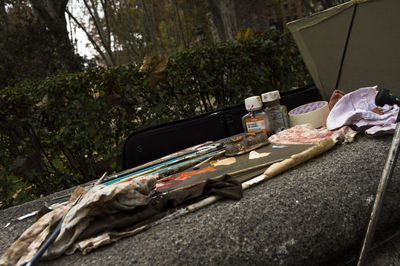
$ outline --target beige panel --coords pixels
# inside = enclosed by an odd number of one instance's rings
[[[349,26],[351,19],[354,6],[350,6],[350,7],[335,15],[329,19],[322,20],[317,24],[310,27],[304,28],[293,34],[301,52],[305,63],[316,85],[324,95],[326,99],[329,98],[336,84],[336,78],[338,73]]]
[[[391,90],[393,94],[400,95],[400,47],[400,0],[378,0],[360,1],[354,0],[324,11],[314,15],[288,24],[313,79],[318,88],[322,91],[325,97],[329,97],[333,91],[338,75],[341,60],[354,6],[357,2],[357,10],[350,37],[340,81],[338,88],[346,92],[352,91],[361,87],[377,85],[381,88],[385,87]]]
[[[353,25],[346,56],[343,66],[341,80],[339,87],[345,91],[348,92],[361,87],[376,85],[390,89],[394,95],[400,95],[400,9],[400,0],[377,0],[358,5],[355,19]]]

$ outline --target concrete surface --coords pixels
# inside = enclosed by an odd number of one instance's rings
[[[87,255],[76,253],[71,256],[65,256],[53,261],[39,263],[45,265],[197,265],[203,264],[244,265],[352,265],[359,250],[382,171],[391,142],[392,136],[373,138],[358,136],[353,144],[339,145],[332,150],[276,177],[244,192],[244,197],[239,201],[222,201],[193,213],[168,222],[137,235],[100,249]],[[16,223],[16,218],[40,207],[48,197],[0,211],[0,250],[1,254],[31,223],[30,219]],[[378,226],[377,239],[384,239],[400,221],[400,188],[399,167],[396,167],[392,180],[389,185]],[[387,254],[383,244],[369,256],[369,265],[378,265]],[[5,227],[8,222],[12,223]]]

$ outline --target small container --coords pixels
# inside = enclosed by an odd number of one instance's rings
[[[272,134],[279,132],[289,127],[288,114],[286,106],[280,104],[280,94],[278,90],[273,91],[262,94],[262,101],[265,107],[264,110],[267,114],[271,123]]]
[[[271,124],[269,120],[268,115],[261,109],[263,108],[260,96],[253,96],[245,99],[245,105],[246,109],[249,113],[242,117],[242,121],[243,127],[245,132],[249,133],[261,131],[267,136],[271,136]]]

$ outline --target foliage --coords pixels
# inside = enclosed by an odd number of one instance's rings
[[[61,74],[50,77],[43,81],[26,82],[0,90],[0,179],[2,208],[27,200],[97,178],[105,171],[111,172],[120,170],[122,150],[123,144],[128,134],[139,128],[167,121],[190,117],[202,112],[224,107],[242,102],[244,97],[275,89],[285,91],[294,86],[301,86],[310,80],[291,37],[288,33],[271,32],[253,37],[196,47],[176,54],[170,58],[165,71],[156,75],[150,69],[146,72],[141,71],[138,67],[130,65],[107,68],[91,68],[77,74]],[[153,83],[155,76],[158,83]]]
[[[13,176],[14,181],[18,180],[28,185],[33,185],[31,192],[36,195],[47,194],[59,189],[71,186],[80,182],[88,181],[106,170],[112,171],[117,169],[117,159],[121,153],[121,141],[127,134],[135,129],[141,121],[137,108],[137,103],[140,99],[131,88],[139,88],[145,75],[138,72],[136,68],[122,66],[110,69],[94,68],[81,73],[58,75],[47,79],[42,82],[22,83],[15,87],[9,87],[1,92],[2,96],[0,102],[3,107],[0,113],[1,156],[2,160],[0,167],[2,182],[8,183],[5,177]],[[7,190],[2,185],[2,198],[11,200],[10,196],[15,193],[15,189]]]
[[[174,93],[180,96],[180,103],[177,97],[169,100],[177,106],[173,110],[179,110],[183,102],[182,115],[188,112],[194,116],[199,106],[204,111],[223,108],[230,104],[240,103],[246,97],[272,90],[286,91],[294,87],[301,87],[310,80],[300,55],[290,34],[286,32],[282,34],[278,31],[271,31],[257,35],[251,38],[242,37],[235,41],[228,41],[211,44],[207,46],[200,46],[175,54],[170,60],[167,72],[170,87],[174,88]]]

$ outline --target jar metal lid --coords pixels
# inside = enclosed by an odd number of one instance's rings
[[[253,96],[245,99],[245,107],[247,111],[254,111],[261,110],[262,108],[262,104],[260,96]]]
[[[264,93],[261,95],[262,99],[262,102],[269,102],[277,100],[281,99],[280,98],[280,94],[278,90],[274,90],[276,91],[272,91],[270,92]]]

